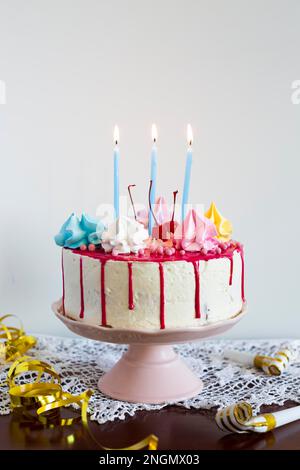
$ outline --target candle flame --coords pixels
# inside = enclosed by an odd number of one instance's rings
[[[158,134],[156,125],[154,124],[152,124],[152,139],[154,143],[157,141]]]
[[[119,127],[116,125],[115,124],[114,131],[114,141],[116,145],[119,143]]]
[[[192,146],[193,140],[193,133],[192,128],[190,124],[188,124],[187,127],[187,139],[189,146]]]

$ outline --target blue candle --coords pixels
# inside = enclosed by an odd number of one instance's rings
[[[114,204],[115,216],[117,220],[119,217],[119,159],[120,157],[118,145],[119,141],[119,130],[118,126],[115,126],[114,133],[115,148],[114,149]]]
[[[152,126],[152,133],[153,145],[151,153],[151,172],[150,179],[152,180],[152,184],[150,196],[150,202],[152,209],[154,211],[154,207],[156,195],[156,191],[157,169],[157,148],[156,144],[157,138],[157,129],[154,123]],[[151,211],[149,210],[148,220],[149,220],[148,224],[148,228],[149,234],[150,236],[152,233],[152,229],[154,224],[154,220]]]
[[[192,144],[193,138],[192,129],[190,125],[190,123],[187,127],[187,133],[188,147],[186,159],[186,160],[184,183],[182,201],[182,221],[183,221],[186,215],[186,205],[188,204],[189,196],[190,180],[191,176],[192,158]]]

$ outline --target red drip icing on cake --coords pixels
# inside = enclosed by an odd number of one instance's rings
[[[105,268],[106,260],[101,260],[101,287],[101,309],[102,313],[101,320],[101,324],[102,326],[106,326],[107,325],[106,310],[106,303],[105,284]]]
[[[133,310],[134,308],[134,304],[133,285],[133,279],[132,266],[132,262],[128,262],[128,306],[129,310]]]
[[[62,310],[64,316],[65,314],[65,279],[64,270],[64,266],[63,249],[62,251],[61,261],[62,275]]]
[[[164,268],[162,263],[159,263],[160,286],[160,327],[161,329],[165,329],[165,301],[164,282]]]
[[[110,261],[143,262],[156,262],[181,261],[193,262],[194,261],[208,261],[214,259],[226,258],[230,259],[233,255],[235,251],[242,251],[241,247],[235,245],[229,247],[220,254],[212,253],[203,254],[202,252],[190,252],[186,251],[183,255],[177,249],[173,255],[169,255],[156,253],[152,254],[149,250],[145,250],[145,253],[142,257],[138,254],[118,254],[116,255],[111,252],[107,253],[101,250],[93,251],[84,251],[84,255],[85,256],[106,261]],[[72,249],[71,251],[76,254],[82,255],[83,253],[80,249]]]
[[[230,262],[230,270],[229,285],[232,285],[233,273],[233,255],[232,255],[229,257],[228,258]]]
[[[199,265],[199,261],[194,261],[191,263],[193,263],[195,278],[195,318],[201,318],[200,305],[200,282]]]
[[[128,310],[135,310],[133,282],[133,266],[134,262],[150,262],[158,264],[159,278],[159,322],[161,330],[166,328],[165,315],[165,289],[164,262],[177,261],[185,261],[193,265],[195,288],[194,297],[195,319],[201,319],[201,283],[199,265],[200,261],[208,261],[212,259],[227,258],[230,264],[229,279],[229,285],[233,285],[234,253],[239,253],[241,260],[241,299],[245,303],[244,282],[244,259],[243,248],[240,244],[235,244],[219,254],[205,254],[198,252],[187,252],[182,254],[177,251],[173,255],[169,256],[165,254],[151,253],[146,252],[144,256],[140,256],[135,254],[125,255],[115,255],[111,253],[106,253],[102,251],[97,251],[93,252],[87,251],[83,253],[79,250],[71,250],[74,254],[79,255],[79,274],[80,296],[80,311],[79,316],[82,320],[85,315],[85,301],[84,284],[83,259],[84,256],[98,260],[100,265],[100,271],[101,275],[100,284],[101,297],[100,301],[101,305],[101,326],[107,326],[111,324],[107,321],[105,283],[105,266],[108,261],[113,261],[126,262],[128,270]],[[66,269],[65,262],[63,253],[61,262],[63,286],[62,305],[63,312],[65,315],[65,301],[66,303],[65,293]]]
[[[82,320],[84,317],[84,293],[83,276],[83,261],[81,256],[80,259],[80,293],[81,305],[80,314],[79,316]]]
[[[240,249],[241,260],[242,264],[242,268],[241,283],[241,293],[242,301],[245,302],[244,284],[244,256],[243,249]]]

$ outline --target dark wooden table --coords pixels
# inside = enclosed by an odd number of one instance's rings
[[[120,448],[128,446],[152,433],[159,437],[159,449],[166,450],[300,450],[300,422],[295,422],[273,431],[262,435],[256,434],[245,434],[241,435],[225,433],[219,430],[214,422],[214,411],[187,410],[179,407],[171,406],[160,411],[140,412],[133,417],[129,417],[125,420],[99,425],[95,423],[90,424],[91,431],[94,437],[105,446],[111,448]],[[12,414],[7,416],[0,416],[0,449],[63,449],[67,450],[84,449],[101,449],[85,431],[81,425],[74,425],[73,428],[38,429],[34,426],[27,426],[16,415]],[[276,411],[279,407],[264,407],[263,412]],[[289,402],[284,407],[294,406],[296,404]],[[73,437],[67,440],[67,435],[73,433]],[[76,413],[68,411],[69,415]]]

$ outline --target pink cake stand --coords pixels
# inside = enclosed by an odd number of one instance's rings
[[[58,318],[74,333],[95,340],[120,344],[129,344],[128,350],[110,371],[100,378],[98,385],[101,392],[112,398],[128,402],[157,404],[167,402],[175,402],[190,398],[200,393],[203,387],[202,381],[194,375],[181,358],[176,354],[171,345],[174,344],[194,341],[224,333],[242,319],[246,312],[246,304],[244,304],[242,311],[233,318],[206,326],[177,329],[154,330],[124,329],[110,328],[86,324],[63,315],[61,300],[52,305],[52,309]]]

